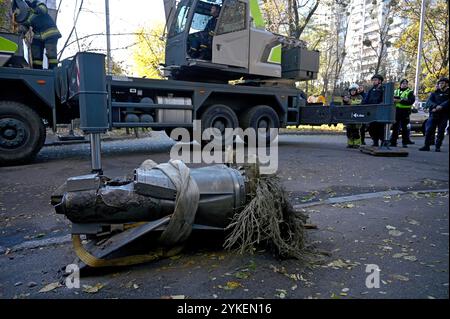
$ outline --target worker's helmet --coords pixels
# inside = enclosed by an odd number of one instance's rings
[[[447,83],[448,85],[449,83],[449,79],[447,77],[443,77],[439,79],[438,83],[443,82]]]
[[[348,89],[348,91],[357,90],[359,89],[359,85],[355,83],[354,83],[350,85]]]
[[[382,83],[384,80],[383,76],[382,76],[378,74],[374,74],[376,75],[372,76],[371,80],[375,79],[379,79]]]
[[[402,79],[400,82],[400,85],[404,83],[404,82],[408,83],[410,82],[406,79]]]

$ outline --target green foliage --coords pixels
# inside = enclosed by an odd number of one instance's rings
[[[295,0],[262,0],[261,5],[262,11],[266,21],[266,27],[269,31],[290,36],[299,39],[315,13],[321,1],[331,1],[329,0],[301,0],[303,1]]]
[[[133,54],[134,64],[133,70],[137,76],[151,78],[164,78],[160,68],[160,64],[164,63],[165,53],[164,25],[157,25],[149,28],[142,28],[137,31],[136,39],[137,45],[135,46]]]
[[[113,58],[112,61],[112,75],[117,75],[117,76],[121,75],[125,75],[126,74],[126,70],[123,66],[123,62],[121,61],[115,61]]]
[[[449,39],[448,2],[445,0],[430,0],[426,8],[426,13],[423,38],[423,59],[421,64],[422,72],[421,86],[419,90],[422,99],[426,98],[429,92],[434,91],[437,80],[443,76],[448,76],[449,72]],[[405,0],[400,7],[400,12],[402,16],[408,19],[409,23],[402,35],[394,44],[396,48],[403,51],[409,57],[407,73],[415,74],[417,54],[419,28],[420,24],[420,18],[421,0]]]

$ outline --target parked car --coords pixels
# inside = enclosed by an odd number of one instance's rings
[[[420,102],[419,101],[418,106],[413,106],[411,110],[412,110],[412,112],[410,116],[410,122],[409,126],[410,131],[425,134],[425,131],[426,123],[428,119],[429,115],[428,110],[424,108],[425,104],[425,102]]]

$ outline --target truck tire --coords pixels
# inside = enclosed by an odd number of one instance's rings
[[[0,101],[0,165],[6,165],[23,164],[32,161],[45,143],[46,132],[43,121],[37,113],[27,106],[21,103],[9,101]]]
[[[279,116],[272,107],[265,105],[258,105],[244,112],[240,119],[240,124],[243,129],[252,128],[256,130],[257,134],[257,141],[262,138],[266,140],[266,144],[270,144],[279,134],[273,134],[271,137],[269,129],[278,129],[280,126]],[[266,129],[266,133],[263,135],[258,134],[258,129],[261,128]],[[245,144],[249,142],[244,139]]]
[[[201,144],[210,143],[217,144],[213,142],[221,139],[223,146],[232,144],[235,137],[233,134],[229,134],[225,135],[225,129],[228,128],[236,129],[239,125],[239,121],[235,112],[229,107],[225,105],[219,104],[209,106],[206,110],[201,116],[201,129],[202,135],[205,130],[209,128],[214,128],[218,129],[221,133],[221,137],[217,136],[208,141],[196,141]]]

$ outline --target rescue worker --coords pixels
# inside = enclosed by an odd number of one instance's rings
[[[438,85],[439,88],[431,94],[427,102],[427,106],[429,107],[429,113],[430,115],[427,121],[426,129],[425,144],[422,148],[418,149],[421,151],[430,151],[430,147],[433,143],[435,138],[436,128],[438,129],[438,132],[435,143],[435,151],[439,153],[445,136],[445,131],[449,117],[448,111],[449,111],[448,103],[449,97],[449,79],[445,77],[439,80]]]
[[[348,89],[349,94],[343,97],[343,105],[360,105],[364,98],[363,89],[356,84],[352,84]],[[347,148],[358,148],[361,144],[361,137],[360,133],[361,125],[357,124],[346,124],[347,139],[348,137],[347,144]]]
[[[26,29],[32,28],[33,34],[33,39],[31,44],[32,60],[32,66],[36,69],[43,69],[43,64],[44,48],[48,59],[48,68],[53,70],[57,65],[57,43],[61,35],[54,21],[49,14],[46,5],[36,0],[13,0],[13,13],[16,18],[16,22]],[[24,2],[28,7],[19,6],[16,2],[20,2],[18,1]],[[27,14],[23,14],[22,10],[28,10]]]
[[[367,104],[379,104],[383,102],[384,90],[382,84],[384,79],[381,75],[377,74],[371,78],[373,86],[368,92],[365,96],[362,104],[366,105]],[[383,143],[384,129],[384,124],[382,123],[374,122],[369,124],[369,133],[373,141],[372,146],[377,147],[380,145],[379,142]]]
[[[394,99],[396,110],[396,118],[392,128],[392,134],[390,140],[390,146],[396,147],[400,129],[401,127],[402,133],[402,145],[405,149],[409,143],[410,145],[411,143],[409,135],[408,124],[410,123],[411,107],[415,101],[415,96],[412,90],[408,86],[408,81],[404,78],[400,83],[400,87],[394,91]]]
[[[190,56],[193,58],[208,60],[211,60],[212,56],[212,40],[215,33],[217,22],[220,12],[220,5],[212,5],[210,13],[211,17],[206,25],[204,30],[195,34],[193,38],[190,41]]]

